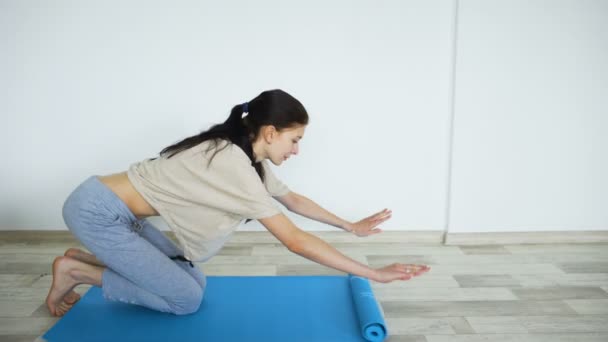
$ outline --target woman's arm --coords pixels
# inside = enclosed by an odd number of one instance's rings
[[[350,227],[351,223],[337,216],[323,208],[310,199],[294,192],[290,191],[288,194],[275,198],[286,207],[290,211],[306,217],[316,221],[324,223],[347,231],[351,231]]]
[[[313,235],[303,231],[297,227],[283,214],[278,214],[271,217],[259,219],[260,223],[266,227],[272,234],[292,252],[318,263],[344,272],[368,278],[380,282],[388,282],[399,279],[406,280],[414,276],[421,274],[427,270],[425,266],[419,265],[415,265],[393,264],[382,268],[376,269],[371,268],[344,255],[324,241]]]
[[[331,225],[349,232],[352,232],[359,236],[366,236],[382,232],[375,228],[381,223],[391,218],[392,212],[386,209],[354,223],[342,219],[325,209],[310,199],[294,192],[290,191],[288,194],[275,198],[287,208],[288,210],[316,221]]]

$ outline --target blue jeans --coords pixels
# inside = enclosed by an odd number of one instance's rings
[[[102,275],[102,291],[106,300],[116,300],[146,307],[154,310],[181,315],[196,312],[200,306],[206,285],[205,275],[196,267],[186,260],[172,259],[170,257],[183,256],[183,251],[174,244],[160,231],[145,219],[139,221],[122,200],[95,176],[90,176],[68,196],[63,206],[63,219],[70,230],[80,242],[102,262],[107,266]]]

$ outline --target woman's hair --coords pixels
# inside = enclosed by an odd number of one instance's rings
[[[224,123],[214,125],[209,129],[165,148],[159,154],[168,158],[208,140],[214,141],[207,151],[216,150],[209,162],[213,159],[216,153],[226,148],[228,143],[218,150],[218,143],[223,140],[228,141],[240,147],[250,159],[260,177],[264,182],[264,173],[261,163],[256,163],[254,158],[252,144],[258,137],[261,127],[265,125],[272,125],[279,131],[299,125],[307,125],[309,120],[307,112],[302,104],[296,99],[282,90],[277,89],[265,91],[247,103],[237,105],[233,107],[229,116]],[[248,115],[243,118],[243,114],[248,110]]]

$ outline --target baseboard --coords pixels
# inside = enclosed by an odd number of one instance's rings
[[[608,231],[546,231],[542,232],[510,232],[450,233],[446,234],[445,245],[494,245],[517,244],[545,244],[568,243],[604,243],[608,242]]]

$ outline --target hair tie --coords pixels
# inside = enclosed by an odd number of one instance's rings
[[[243,108],[243,114],[245,114],[249,112],[248,104],[249,106],[248,102],[246,102],[242,104]]]

